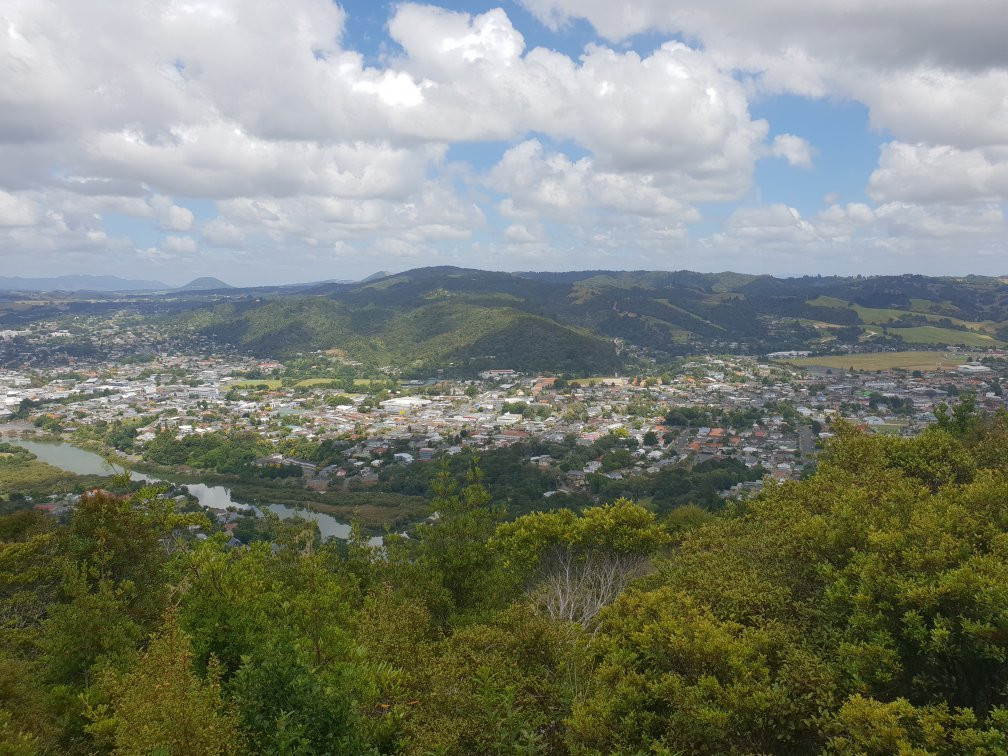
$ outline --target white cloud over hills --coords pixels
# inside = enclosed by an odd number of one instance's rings
[[[617,3],[592,0],[523,0],[528,9],[554,30],[584,18],[600,38],[577,54],[529,45],[503,9],[469,14],[407,3],[392,7],[384,54],[366,58],[348,31],[346,11],[327,0],[148,0],[119,4],[10,0],[0,8],[0,260],[11,273],[80,269],[169,276],[175,270],[248,277],[244,282],[322,278],[376,268],[447,262],[497,268],[664,267],[787,272],[905,270],[997,272],[1007,242],[1003,211],[1008,185],[1008,17],[996,3],[973,0],[957,4],[896,0],[875,3],[717,0],[689,7],[659,0]],[[787,170],[807,174],[830,162],[811,133],[753,115],[754,104],[782,95],[863,102],[873,127],[884,134],[876,168],[863,178],[863,195],[804,214],[787,204],[760,202],[759,161],[778,161]],[[665,41],[638,53],[628,42],[643,32]],[[454,146],[478,150],[479,160],[456,157]]]

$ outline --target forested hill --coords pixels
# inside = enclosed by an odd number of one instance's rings
[[[258,354],[279,356],[305,350],[340,349],[351,358],[371,363],[474,369],[488,367],[605,372],[642,355],[662,357],[714,350],[760,353],[785,349],[805,349],[858,342],[890,347],[926,345],[1002,346],[1008,338],[1008,285],[996,277],[930,278],[921,276],[780,278],[729,273],[588,271],[563,273],[505,273],[432,266],[355,284],[323,284],[288,294],[241,291],[187,315],[182,321],[202,334]]]

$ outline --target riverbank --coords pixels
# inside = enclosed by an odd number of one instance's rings
[[[357,521],[367,535],[381,535],[387,530],[403,531],[425,518],[428,504],[423,497],[392,494],[344,491],[321,493],[305,488],[299,480],[244,480],[234,476],[196,471],[191,474],[180,474],[176,470],[96,448],[94,444],[76,444],[47,436],[44,440],[29,426],[6,424],[0,426],[0,438],[27,448],[39,458],[37,476],[38,485],[33,486],[32,493],[72,492],[75,488],[107,485],[111,475],[118,471],[107,465],[110,458],[116,466],[128,470],[135,481],[161,481],[186,490],[200,505],[218,509],[268,508],[286,517],[300,514],[319,521],[324,534],[345,538],[351,521]],[[50,488],[48,481],[60,484]]]

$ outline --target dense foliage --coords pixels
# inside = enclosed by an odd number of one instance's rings
[[[190,535],[199,515],[179,515],[150,488],[130,497],[86,496],[66,525],[30,510],[0,517],[0,752],[220,754],[225,753],[704,753],[997,754],[1008,745],[1008,416],[982,419],[967,409],[941,414],[939,424],[914,439],[868,436],[841,425],[811,478],[769,487],[761,495],[714,515],[677,517],[674,528],[645,507],[623,498],[603,507],[533,513],[502,523],[479,467],[469,460],[463,482],[447,465],[435,468],[430,509],[439,513],[412,539],[389,537],[380,551],[360,538],[319,546],[312,523],[268,523],[267,541],[229,550],[220,534],[200,542]]]
[[[255,459],[265,456],[272,451],[270,446],[257,434],[219,433],[194,434],[177,438],[173,431],[160,432],[144,448],[144,458],[160,465],[177,468],[183,466],[229,474],[250,475],[254,472],[253,463]]]

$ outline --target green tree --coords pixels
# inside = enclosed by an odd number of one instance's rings
[[[490,505],[490,495],[483,483],[483,476],[478,464],[478,459],[472,458],[465,485],[460,489],[446,462],[442,461],[439,471],[431,485],[434,495],[431,506],[437,517],[436,522],[422,525],[418,529],[420,562],[439,575],[457,610],[463,612],[486,608],[502,598],[498,590],[499,572],[494,553],[487,547],[499,514]]]
[[[632,579],[644,573],[649,557],[669,542],[669,535],[648,510],[627,500],[621,499],[608,506],[588,508],[580,517],[569,510],[535,513],[498,526],[493,545],[502,555],[506,566],[516,578],[529,587],[533,599],[554,620],[577,623],[584,627],[590,627],[600,611],[620,595]]]
[[[205,680],[195,673],[188,639],[173,615],[169,615],[165,627],[152,639],[148,648],[129,671],[121,675],[107,673],[100,685],[110,703],[98,705],[89,711],[92,722],[87,728],[100,744],[107,743],[115,753],[162,753],[174,756],[206,756],[244,752],[244,741],[233,712],[229,711],[222,694],[219,668],[213,661],[208,665]]]

